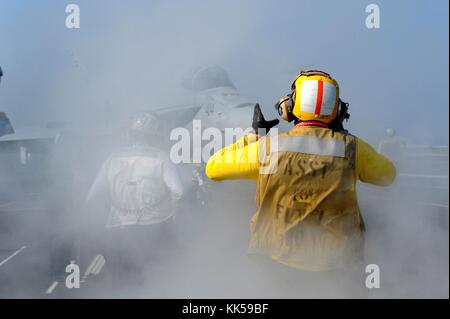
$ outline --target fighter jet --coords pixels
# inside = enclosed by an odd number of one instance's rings
[[[177,127],[184,127],[191,128],[192,120],[200,120],[202,128],[214,127],[223,131],[227,128],[239,128],[246,129],[251,127],[254,106],[256,102],[250,100],[238,92],[224,69],[216,65],[208,65],[200,67],[189,73],[182,81],[182,86],[193,93],[192,103],[184,105],[180,105],[156,110],[156,113],[161,117],[164,122],[166,127],[172,128]]]
[[[187,74],[181,82],[181,85],[192,93],[192,100],[191,104],[160,108],[155,111],[163,123],[166,130],[165,135],[170,137],[170,131],[175,128],[184,127],[192,134],[194,121],[200,121],[201,130],[208,128],[217,128],[223,133],[227,129],[243,129],[234,132],[234,139],[240,138],[247,129],[251,129],[253,117],[255,102],[240,94],[223,68],[217,65],[205,65],[197,68]],[[209,197],[210,187],[208,179],[204,175],[204,167],[207,158],[202,157],[202,163],[186,164],[178,167],[186,188],[193,186],[198,202],[204,203]],[[235,190],[242,185],[231,185]],[[250,191],[248,187],[244,186],[245,191]],[[210,141],[202,141],[203,145]],[[191,155],[197,151],[192,149]],[[222,139],[222,146],[226,141]]]

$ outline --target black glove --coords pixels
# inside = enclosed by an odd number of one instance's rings
[[[279,120],[277,119],[266,121],[260,108],[259,103],[255,104],[253,117],[252,128],[254,129],[255,133],[259,134],[260,133],[265,135],[269,132],[272,127],[276,126],[279,122]]]

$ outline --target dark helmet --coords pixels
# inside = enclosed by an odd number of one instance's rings
[[[141,112],[134,115],[131,119],[128,133],[130,138],[134,143],[147,144],[154,144],[154,139],[161,139],[161,127],[160,122],[156,114],[152,112],[148,111],[146,112]]]
[[[228,76],[227,72],[221,67],[217,65],[206,65],[197,68],[186,75],[182,81],[182,85],[186,88],[193,91],[200,91],[218,87],[235,87],[231,81]]]

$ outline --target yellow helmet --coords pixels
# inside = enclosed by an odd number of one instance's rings
[[[329,123],[336,119],[338,113],[339,103],[339,84],[328,74],[321,71],[302,71],[293,82],[291,87],[292,89],[292,113],[298,120],[303,121],[317,120],[325,123]]]

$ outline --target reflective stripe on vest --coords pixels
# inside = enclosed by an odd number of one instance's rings
[[[278,136],[278,152],[285,151],[302,153],[316,155],[326,156],[345,157],[345,142],[341,140],[330,139],[326,139],[314,136],[298,135],[293,136]],[[277,151],[274,148],[273,151]]]

